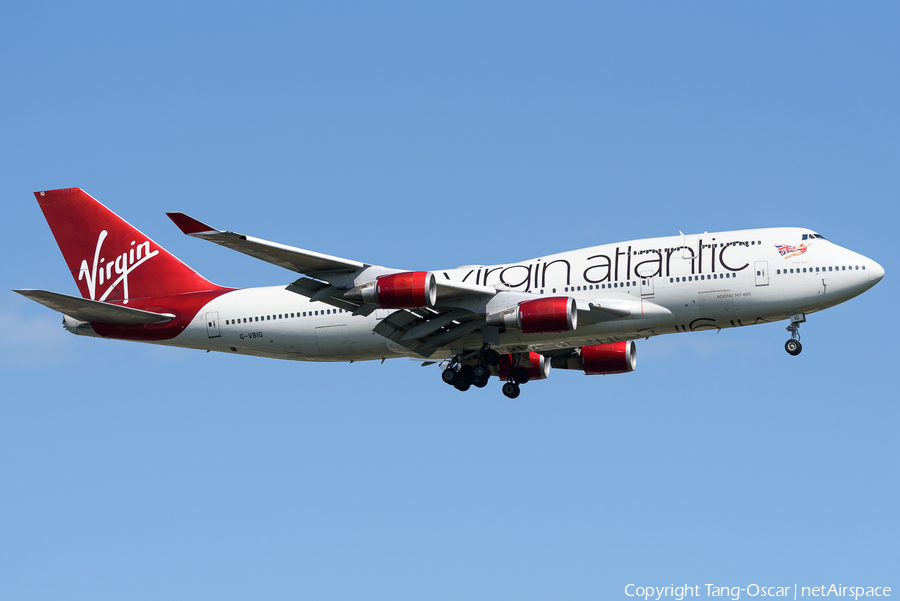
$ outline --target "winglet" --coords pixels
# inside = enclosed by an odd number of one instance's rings
[[[191,235],[215,233],[220,231],[199,221],[181,212],[169,212],[165,214],[180,228],[184,234]]]

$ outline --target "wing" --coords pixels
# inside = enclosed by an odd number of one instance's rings
[[[187,235],[207,240],[279,266],[299,273],[316,277],[320,275],[355,272],[365,269],[368,265],[360,262],[322,254],[228,231],[222,231],[207,225],[183,213],[171,212],[166,215]]]
[[[176,315],[151,312],[52,292],[41,290],[25,290],[13,290],[13,291],[52,309],[81,321],[119,325],[144,325],[169,321]]]

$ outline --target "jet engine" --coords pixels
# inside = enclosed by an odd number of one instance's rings
[[[437,292],[436,280],[433,273],[421,271],[397,273],[381,276],[375,281],[345,292],[344,297],[350,300],[359,300],[365,303],[375,304],[383,308],[396,309],[420,308],[433,306],[436,302]]]
[[[501,380],[508,380],[512,370],[523,369],[528,373],[528,377],[523,379],[525,381],[546,379],[549,375],[551,367],[551,361],[539,353],[533,352],[509,354],[501,355],[500,362],[496,368],[497,374]]]
[[[499,313],[487,315],[487,326],[499,327],[514,330],[519,330],[526,334],[563,332],[575,330],[577,326],[577,312],[574,299],[567,297],[551,297],[522,302],[518,306]]]
[[[632,341],[623,341],[619,342],[585,346],[571,353],[551,358],[551,363],[554,368],[582,370],[588,375],[605,375],[623,373],[634,371],[636,364],[636,344]]]

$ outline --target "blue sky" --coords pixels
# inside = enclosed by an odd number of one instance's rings
[[[1,23],[0,184],[7,222],[1,274],[6,289],[32,287],[73,294],[77,291],[31,193],[36,190],[81,186],[208,278],[239,287],[289,283],[291,273],[181,234],[163,212],[181,210],[217,226],[363,261],[419,270],[504,262],[629,238],[769,226],[807,226],[885,266],[886,279],[858,299],[814,316],[802,327],[804,354],[795,358],[784,353],[785,323],[639,341],[636,373],[592,378],[559,370],[509,402],[494,385],[462,394],[440,382],[437,370],[408,361],[325,365],[282,362],[74,337],[61,330],[59,316],[8,291],[0,296],[5,333],[0,338],[0,597],[12,599],[192,599],[201,598],[462,599],[624,598],[624,585],[835,583],[900,587],[897,369],[897,203],[900,186],[900,9],[893,3],[437,4],[158,3],[139,6],[88,2],[9,5]]]

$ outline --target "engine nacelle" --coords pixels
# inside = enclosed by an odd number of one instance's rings
[[[623,373],[634,371],[636,364],[636,345],[632,340],[612,343],[592,345],[583,347],[577,351],[565,355],[554,357],[551,362],[553,367],[561,369],[569,369],[582,370],[588,375],[605,375]]]
[[[419,271],[398,273],[381,276],[375,281],[347,291],[343,296],[351,300],[359,300],[365,303],[374,304],[384,308],[393,309],[423,308],[433,306],[436,302],[437,292],[436,279],[433,273]]]
[[[501,355],[500,362],[496,368],[496,374],[502,380],[507,380],[512,369],[517,367],[521,367],[527,370],[530,376],[530,380],[535,380],[546,379],[549,375],[551,367],[551,362],[541,354],[534,352],[520,353],[516,355],[508,354]]]
[[[577,311],[574,299],[570,297],[551,297],[537,299],[520,303],[517,307],[499,313],[487,315],[487,325],[508,329],[519,330],[526,334],[555,333],[575,330],[577,326]]]

